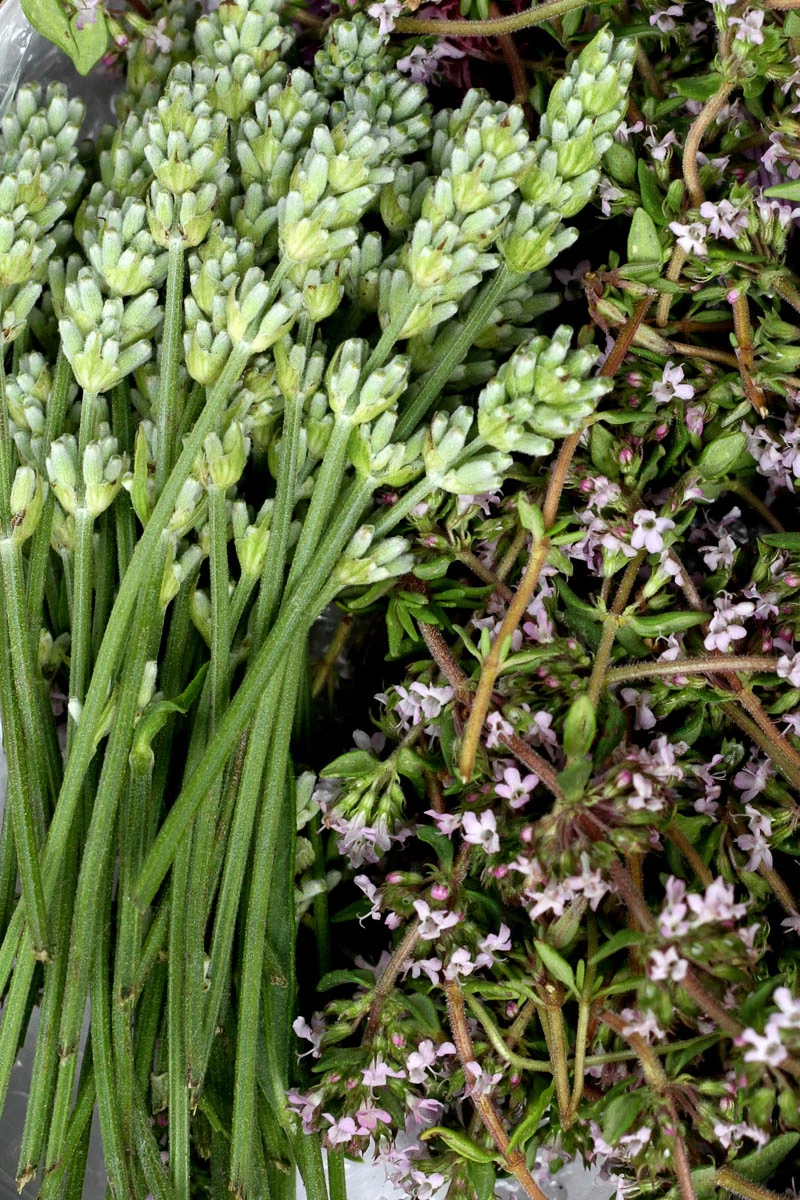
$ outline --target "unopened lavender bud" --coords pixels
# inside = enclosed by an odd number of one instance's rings
[[[174,599],[185,582],[195,576],[203,558],[203,554],[199,546],[194,545],[188,548],[177,561],[167,566],[163,580],[160,601],[165,608]]]
[[[206,236],[211,226],[219,192],[217,186],[211,183],[201,184],[197,190],[174,196],[155,182],[151,186],[148,202],[148,220],[153,237],[160,247],[168,248],[173,238],[178,238],[188,247],[198,246]]]
[[[209,435],[204,442],[204,447],[207,469],[213,485],[225,492],[240,479],[247,461],[250,443],[240,422],[234,420],[225,432],[221,441],[216,434]]]
[[[45,492],[43,483],[37,472],[27,465],[16,470],[10,493],[11,541],[19,545],[32,536],[39,521],[44,501]]]
[[[437,479],[445,473],[464,447],[473,423],[473,413],[465,406],[461,406],[451,414],[436,413],[431,422],[422,452],[426,472]]]
[[[84,506],[93,517],[97,517],[109,507],[119,491],[126,466],[126,460],[117,453],[117,440],[112,437],[105,437],[102,441],[89,443],[84,452],[83,464]]]
[[[414,566],[414,556],[409,551],[408,542],[402,537],[388,538],[366,556],[357,553],[351,556],[347,550],[334,571],[334,580],[343,587],[368,585],[408,573]],[[371,527],[362,527],[361,533]]]
[[[368,351],[367,343],[362,339],[350,339],[340,344],[336,351],[326,374],[326,387],[331,410],[338,415],[345,412],[357,389],[364,361]]]
[[[350,540],[344,552],[345,557],[353,559],[360,559],[368,552],[372,544],[374,537],[374,527],[370,525],[362,525],[356,532]]]
[[[158,669],[158,663],[154,660],[148,660],[145,665],[140,688],[137,699],[137,709],[141,714],[147,708],[152,701],[155,695]]]
[[[307,406],[305,424],[305,429],[307,440],[306,447],[308,456],[312,459],[317,460],[322,458],[329,441],[334,422],[334,417],[329,408],[328,401],[323,393],[319,392],[313,396]]]
[[[246,507],[239,502],[233,504],[233,524],[235,549],[242,574],[251,578],[259,578],[262,573],[268,550],[270,533],[269,528],[272,503],[267,501],[257,516],[255,524],[249,524],[247,520]],[[241,508],[245,508],[243,526],[242,519]]]
[[[373,420],[383,412],[393,409],[407,386],[411,363],[407,356],[396,356],[389,363],[373,372],[364,383],[360,390],[354,418],[359,423]]]
[[[304,278],[302,297],[303,306],[307,315],[312,322],[319,323],[334,313],[338,307],[344,291],[344,286],[340,278],[338,263],[329,263],[322,271],[315,269],[307,271]]]
[[[226,331],[215,333],[210,322],[200,319],[184,333],[184,349],[186,368],[190,376],[203,386],[211,386],[219,376],[227,360],[231,350],[231,339]]]
[[[207,499],[205,489],[199,480],[190,475],[183,485],[180,491],[168,526],[171,532],[180,537],[186,537],[191,530],[195,529],[204,518],[207,510]]]
[[[513,461],[510,456],[496,452],[472,460],[449,472],[438,482],[443,490],[460,495],[472,495],[492,491],[501,487]]]
[[[46,461],[49,483],[55,495],[65,512],[74,515],[78,506],[77,486],[78,482],[78,465],[77,442],[72,434],[64,434],[52,443]]]

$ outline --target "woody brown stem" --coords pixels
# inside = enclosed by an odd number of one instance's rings
[[[468,678],[454,658],[438,626],[419,621],[419,628],[428,649],[437,665],[455,691],[460,694]]]
[[[607,1011],[600,1014],[600,1020],[621,1037],[626,1040],[639,1058],[645,1077],[653,1092],[661,1098],[667,1108],[673,1128],[673,1134],[675,1146],[675,1169],[682,1200],[696,1200],[696,1198],[686,1146],[681,1134],[677,1111],[672,1097],[668,1078],[649,1044],[641,1035],[628,1031],[623,1021],[617,1014]]]
[[[499,739],[511,752],[514,756],[533,772],[559,802],[566,803],[566,797],[558,783],[556,772],[546,760],[517,736],[512,735],[499,735]]]
[[[393,989],[402,966],[411,955],[420,939],[420,922],[416,919],[409,927],[391,957],[382,975],[378,979],[364,1035],[363,1042],[369,1042],[377,1031],[383,1004]]]
[[[510,1150],[510,1139],[503,1125],[500,1115],[488,1094],[471,1096],[474,1107],[497,1149],[503,1157],[505,1169],[516,1178],[530,1200],[547,1200],[545,1194],[538,1186],[528,1171],[524,1156],[518,1149]],[[467,1063],[475,1062],[475,1055],[468,1027],[463,995],[458,979],[446,981],[445,988],[449,1020],[453,1038],[462,1066],[466,1070]]]
[[[665,835],[689,864],[704,886],[708,886],[713,882],[714,876],[686,836],[673,821],[666,828]]]
[[[762,862],[759,867],[759,872],[769,885],[785,912],[790,916],[794,916],[798,913],[797,904],[791,891],[779,873]]]

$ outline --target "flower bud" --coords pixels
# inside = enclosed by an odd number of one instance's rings
[[[38,524],[44,501],[45,491],[41,478],[30,466],[23,466],[16,470],[10,493],[11,541],[17,544],[21,544],[31,537]]]
[[[250,445],[249,439],[245,436],[242,424],[234,420],[225,432],[221,441],[216,434],[211,434],[205,439],[204,448],[207,470],[213,485],[225,492],[239,480],[246,464]]]
[[[77,486],[78,482],[77,441],[72,434],[65,434],[52,442],[46,463],[49,481],[55,495],[65,512],[73,516],[78,506]]]

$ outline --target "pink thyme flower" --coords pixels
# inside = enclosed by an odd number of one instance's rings
[[[737,27],[736,40],[756,45],[762,44],[764,40],[764,35],[762,28],[765,13],[761,10],[748,9],[742,17],[733,17],[729,18],[730,25]]]
[[[703,222],[693,222],[686,224],[674,221],[669,224],[670,230],[675,234],[678,245],[688,254],[694,254],[699,257],[706,257],[707,251],[705,242],[707,229]]]
[[[654,949],[650,953],[648,964],[648,977],[654,981],[667,980],[679,982],[685,977],[688,969],[688,962],[680,956],[675,946],[670,946],[665,950]]]
[[[297,1017],[293,1023],[292,1028],[296,1036],[312,1043],[311,1049],[297,1056],[301,1058],[309,1054],[316,1058],[320,1057],[321,1051],[320,1047],[325,1031],[325,1026],[322,1012],[317,1012],[312,1015],[311,1025],[302,1017]]]
[[[786,679],[790,682],[793,687],[800,688],[800,651],[793,654],[791,658],[787,655],[784,655],[779,658],[776,666],[776,672],[779,677]]]
[[[717,609],[708,626],[708,631],[704,639],[705,649],[712,650],[727,651],[732,642],[747,637],[747,631],[744,625],[740,623],[741,618],[754,614],[755,605],[750,601],[743,601],[732,603],[730,595],[724,592],[714,602]]]
[[[682,400],[691,400],[694,395],[694,388],[691,384],[684,382],[684,366],[674,364],[668,360],[662,371],[662,380],[654,384],[651,390],[651,395],[657,404],[666,403],[674,398]]]
[[[648,706],[648,702],[652,695],[648,692],[640,692],[632,687],[621,689],[620,695],[625,705],[635,709],[634,726],[637,730],[648,730],[656,726],[656,718]]]
[[[392,32],[395,26],[395,19],[402,13],[403,5],[401,0],[381,0],[370,5],[367,10],[369,15],[379,22],[379,31],[382,36]]]
[[[462,832],[465,842],[477,846],[481,846],[486,854],[496,854],[500,848],[500,843],[497,828],[496,819],[493,812],[487,810],[479,814],[469,811],[463,814],[462,821]]]
[[[465,56],[463,51],[445,41],[439,41],[430,51],[419,45],[415,46],[410,53],[397,61],[397,68],[401,73],[409,75],[413,82],[428,83],[438,74],[440,60],[446,58],[461,58]],[[460,497],[459,502],[464,498]]]
[[[524,807],[539,782],[538,776],[532,773],[527,774],[523,779],[517,767],[506,767],[503,773],[503,783],[497,784],[495,790],[499,796],[507,799],[511,808],[516,809]]]

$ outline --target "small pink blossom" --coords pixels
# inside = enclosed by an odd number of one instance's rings
[[[489,809],[479,814],[469,811],[463,814],[462,821],[462,832],[465,842],[481,847],[487,855],[498,853],[500,845],[495,816]]]
[[[762,28],[765,13],[761,10],[748,9],[742,17],[733,17],[729,19],[730,25],[737,27],[736,39],[752,44],[758,45],[763,43],[764,35]]]
[[[430,51],[420,45],[416,45],[410,53],[397,61],[397,68],[400,72],[409,76],[415,82],[428,83],[435,77],[439,69],[440,60],[447,58],[464,58],[464,52],[445,41],[439,41]]]
[[[500,713],[495,711],[489,714],[486,721],[486,725],[489,730],[489,734],[486,740],[486,747],[489,749],[495,748],[504,737],[508,737],[513,735],[514,731],[513,727]]]
[[[458,914],[445,909],[437,910],[432,910],[426,901],[419,899],[414,901],[413,906],[420,921],[420,937],[425,940],[436,940],[442,932],[457,925],[461,919]]]
[[[675,365],[672,361],[668,361],[662,371],[662,380],[654,384],[651,390],[651,395],[657,404],[666,403],[673,399],[690,400],[694,395],[694,388],[691,384],[684,382],[684,368],[680,365]]]
[[[634,528],[631,539],[631,545],[635,550],[646,549],[648,553],[660,553],[664,548],[664,541],[663,534],[675,527],[675,522],[668,518],[659,517],[651,510],[637,510],[633,517]]]
[[[499,796],[507,799],[511,808],[516,809],[524,807],[539,782],[538,776],[532,773],[527,774],[523,779],[517,767],[505,767],[503,774],[503,783],[496,785],[495,790]]]
[[[702,222],[693,222],[685,224],[673,220],[668,227],[676,236],[678,245],[688,254],[694,254],[699,257],[705,257],[707,253],[705,241],[707,228]]]
[[[648,706],[651,696],[650,692],[640,692],[636,689],[630,688],[623,688],[620,693],[624,705],[635,708],[634,727],[639,730],[648,730],[656,726],[656,718]]]
[[[778,660],[776,667],[776,672],[779,677],[788,680],[794,688],[800,688],[800,652],[795,652],[791,658],[787,655],[782,655]]]
[[[302,1017],[296,1018],[291,1027],[297,1037],[312,1042],[311,1049],[297,1057],[301,1058],[309,1054],[316,1058],[320,1057],[321,1051],[320,1047],[325,1030],[322,1012],[313,1013],[311,1025]]]
[[[651,951],[648,963],[648,975],[653,981],[668,980],[679,982],[686,976],[689,963],[680,956],[675,946],[669,946],[665,951],[655,949]]]
[[[392,32],[395,26],[395,19],[402,13],[403,5],[401,0],[381,0],[370,5],[367,10],[369,15],[379,22],[379,31],[381,35],[386,35]]]

